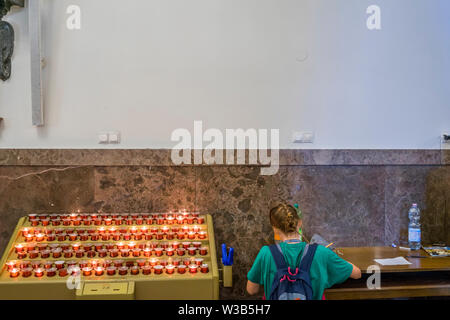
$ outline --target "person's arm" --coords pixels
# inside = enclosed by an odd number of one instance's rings
[[[352,272],[350,276],[350,278],[354,279],[358,279],[361,278],[361,271],[358,267],[353,264],[354,263],[349,262],[353,267]]]
[[[249,295],[254,295],[258,294],[260,289],[260,285],[256,283],[254,283],[249,280],[248,280],[247,284],[247,288],[246,288]]]

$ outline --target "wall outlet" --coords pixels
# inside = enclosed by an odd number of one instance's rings
[[[120,143],[120,132],[116,131],[112,131],[108,133],[109,137],[109,143],[113,144],[117,144]]]
[[[295,143],[313,143],[314,141],[314,132],[293,132],[292,138],[292,142]]]
[[[109,142],[109,134],[106,132],[102,132],[98,134],[98,140],[100,144],[108,144]]]

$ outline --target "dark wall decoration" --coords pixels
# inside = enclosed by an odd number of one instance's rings
[[[5,81],[9,79],[11,75],[11,59],[13,54],[14,48],[14,30],[11,24],[5,21],[1,21],[2,18],[8,13],[12,6],[17,6],[24,7],[24,0],[0,0],[0,78],[1,80]]]

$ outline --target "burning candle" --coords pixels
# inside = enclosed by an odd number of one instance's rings
[[[59,272],[59,276],[61,277],[65,277],[69,274],[68,273],[67,269],[60,269]]]
[[[140,268],[137,266],[132,266],[130,269],[131,274],[134,275],[138,275],[139,273]]]
[[[10,272],[10,270],[15,268],[17,264],[17,261],[8,261],[6,264],[8,272],[9,270]]]
[[[45,258],[44,259],[51,257],[50,256],[51,251],[49,250],[43,250],[41,253],[41,258]]]
[[[47,270],[47,277],[52,277],[56,276],[57,269],[53,267],[48,269]]]
[[[189,255],[195,255],[196,253],[196,248],[194,247],[189,247],[187,250]]]
[[[128,249],[132,249],[131,250],[135,248],[136,247],[136,243],[134,242],[129,242],[127,245]]]
[[[157,264],[158,260],[155,258],[151,258],[149,261],[150,266],[154,266]]]
[[[25,241],[27,242],[30,242],[34,240],[34,239],[33,235],[29,233],[29,235],[28,233],[25,237]]]
[[[156,227],[152,227],[150,230],[151,233],[156,234],[158,232],[158,228]]]
[[[26,237],[26,235],[28,235],[30,233],[31,229],[29,228],[23,228],[21,234],[22,232],[22,236]]]
[[[22,259],[26,258],[27,254],[25,251],[21,251],[23,252],[19,252],[17,253],[17,257],[18,259]]]
[[[173,274],[175,270],[175,266],[173,265],[167,265],[165,268],[167,274]]]
[[[38,269],[34,269],[34,273],[35,277],[41,278],[43,276],[44,272],[45,271],[41,268],[36,268]]]
[[[196,266],[201,266],[203,263],[204,259],[202,258],[197,258],[195,259],[194,260],[194,264],[198,265]]]
[[[144,234],[148,233],[149,230],[148,227],[145,226],[141,228],[141,232]]]
[[[177,272],[180,274],[184,274],[186,271],[186,266],[184,265],[179,265],[177,268]]]
[[[20,243],[15,245],[16,253],[19,252],[23,252],[24,248],[24,245]]]
[[[189,231],[188,234],[188,239],[195,239],[195,232],[191,231]]]
[[[137,248],[136,248],[132,250],[132,253],[133,257],[139,257],[141,254],[141,249]]]
[[[85,250],[84,249],[80,249],[76,251],[75,250],[75,255],[77,258],[81,258],[84,257],[85,253]]]
[[[163,270],[164,267],[160,265],[156,265],[152,268],[154,269],[154,273],[157,274],[161,274]]]
[[[81,245],[80,243],[74,243],[76,244],[72,244],[72,248],[74,251],[78,251],[80,249]]]
[[[152,240],[153,236],[151,233],[147,233],[146,235],[145,233],[145,240]]]
[[[106,228],[104,227],[99,227],[101,228],[97,228],[99,229],[97,230],[99,234],[104,234],[106,230]]]
[[[143,267],[146,263],[146,260],[144,259],[138,259],[136,262],[139,267]]]
[[[106,218],[105,220],[104,218],[105,225],[109,226],[110,225],[112,224],[112,219],[110,218]]]
[[[26,267],[28,268],[23,268],[22,271],[22,276],[26,278],[31,276],[33,269],[30,267]]]
[[[104,267],[99,266],[95,268],[95,275],[98,276],[102,276],[104,273]]]
[[[169,256],[173,256],[174,254],[175,249],[173,248],[166,248],[166,255]]]
[[[10,276],[12,278],[17,278],[19,276],[20,272],[21,271],[17,268],[13,268],[9,270]]]
[[[106,271],[108,276],[112,276],[116,274],[116,267],[112,266],[108,266],[110,267],[107,267]]]
[[[69,249],[64,250],[64,257],[67,258],[71,258],[73,255],[73,250],[69,248]]]
[[[128,271],[128,267],[124,266],[122,266],[118,268],[119,274],[120,275],[127,275]]]
[[[184,249],[188,249],[187,248],[191,247],[191,242],[183,242],[182,245]]]
[[[164,237],[164,233],[160,232],[159,231],[156,235],[156,239],[158,240],[162,240]]]
[[[205,217],[203,216],[199,216],[198,218],[197,216],[197,220],[196,218],[198,224],[204,224],[205,220]]]
[[[104,260],[104,266],[107,267],[111,266],[113,263],[113,261],[109,259],[105,259],[107,260]]]
[[[206,247],[201,247],[199,250],[200,255],[207,255],[208,248]]]
[[[142,232],[139,231],[135,233],[134,236],[134,240],[142,240],[143,236]]]
[[[183,263],[185,266],[189,266],[191,263],[191,259],[187,258],[185,259],[183,259]]]
[[[189,224],[193,224],[193,220],[194,220],[193,216],[189,216],[186,218],[186,222]]]
[[[205,239],[206,237],[206,231],[201,231],[199,232],[198,233],[198,238],[201,239]]]
[[[192,228],[192,231],[195,232],[199,232],[200,230],[199,226],[198,225],[194,225]]]
[[[34,259],[38,257],[39,253],[39,251],[37,250],[31,250],[33,251],[29,251],[29,257],[30,259]]]
[[[189,272],[195,274],[193,273],[197,273],[198,266],[194,264],[192,264],[188,266],[189,270]]]
[[[146,265],[142,267],[142,273],[143,275],[147,275],[151,274],[151,266]]]
[[[63,261],[55,261],[55,267],[59,270],[63,269],[65,265],[65,262]]]
[[[20,264],[20,268],[24,269],[25,268],[29,267],[31,264],[31,262],[29,261],[21,261]]]
[[[122,224],[122,220],[123,221],[121,217],[119,217],[114,219],[113,220],[115,225],[117,225],[117,226]]]
[[[72,233],[68,235],[70,241],[76,241],[78,237],[79,236],[75,233]]]
[[[92,273],[92,268],[90,267],[84,267],[83,269],[82,267],[83,275],[86,276],[90,276]]]
[[[111,249],[110,252],[110,257],[117,257],[119,253],[119,250],[117,249]]]
[[[52,249],[52,254],[53,258],[57,258],[61,257],[62,253],[62,251],[63,249],[59,247],[57,248]]]
[[[155,248],[155,255],[158,256],[162,256],[163,252],[164,249],[162,248]]]
[[[123,237],[123,240],[127,241],[131,240],[131,233],[127,233],[129,232],[125,233],[124,233],[122,237]]]
[[[144,250],[143,248],[143,253],[145,257],[147,257],[151,256],[151,254],[152,252],[150,248],[145,248]]]
[[[160,225],[164,224],[164,219],[165,221],[164,217],[160,216],[158,216],[156,220],[157,224]]]
[[[128,249],[121,249],[120,252],[121,256],[124,257],[128,257],[130,254],[130,250]]]

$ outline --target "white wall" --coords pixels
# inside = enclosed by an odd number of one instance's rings
[[[43,0],[43,50],[47,65],[43,72],[45,91],[45,127],[38,128],[31,126],[30,85],[27,10],[14,10],[6,19],[14,25],[16,32],[16,49],[13,61],[13,75],[9,81],[0,84],[0,117],[6,118],[0,129],[0,148],[98,148],[97,133],[106,130],[121,130],[122,142],[117,148],[169,148],[175,144],[169,140],[172,130],[181,127],[192,129],[194,120],[202,120],[206,128],[280,128],[280,147],[297,148],[419,148],[428,149],[439,148],[439,135],[446,130],[450,131],[450,19],[450,1],[442,0],[198,0]],[[82,28],[79,32],[66,30],[66,7],[77,3],[82,8]],[[380,5],[382,12],[382,31],[369,31],[366,27],[366,8],[372,4]],[[317,136],[314,144],[296,145],[289,142],[292,130],[313,130]]]

